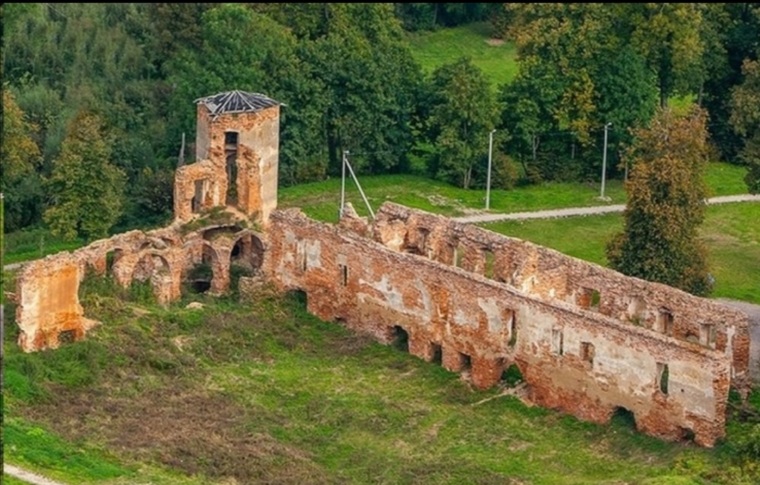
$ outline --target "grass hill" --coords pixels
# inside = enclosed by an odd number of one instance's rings
[[[381,345],[330,322],[323,322],[306,313],[303,298],[296,294],[283,299],[265,289],[248,303],[190,295],[164,309],[138,288],[124,295],[108,280],[93,278],[82,288],[82,299],[91,316],[104,322],[84,341],[49,352],[22,354],[13,341],[16,333],[11,321],[5,347],[4,460],[68,483],[159,484],[325,483],[556,484],[620,483],[645,484],[750,483],[752,468],[742,473],[735,460],[743,456],[741,444],[751,433],[751,424],[731,420],[728,440],[712,451],[681,443],[668,443],[636,433],[622,416],[608,426],[594,425],[548,410],[527,406],[514,396],[514,375],[496,389],[478,392],[456,374],[411,356],[401,348]],[[184,308],[190,300],[201,300],[206,306],[198,311]]]
[[[413,56],[421,65],[426,73],[430,73],[441,65],[453,62],[464,56],[470,57],[475,65],[482,69],[487,78],[491,81],[493,87],[510,82],[516,75],[518,71],[514,44],[496,39],[492,39],[489,24],[485,22],[479,22],[452,28],[444,28],[429,32],[409,34],[409,41]]]

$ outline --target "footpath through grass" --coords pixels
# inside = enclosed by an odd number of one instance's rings
[[[485,212],[485,189],[463,189],[421,176],[398,174],[400,175],[360,176],[359,180],[373,210],[377,210],[384,202],[390,201],[431,212],[449,216],[458,216],[478,212]],[[510,190],[491,190],[491,212],[512,212],[605,204],[596,199],[599,194],[599,187],[592,184],[570,183],[547,183],[539,185],[514,188]],[[332,179],[325,181],[280,189],[278,207],[300,207],[306,214],[315,219],[330,222],[337,222],[340,203],[340,179]],[[346,186],[347,200],[351,202],[360,215],[367,215],[368,211],[355,185],[349,179]],[[625,195],[620,181],[609,181],[606,192],[612,199],[612,203],[624,203]]]
[[[83,342],[67,345],[54,352],[21,354],[10,331],[6,343],[5,461],[24,466],[68,483],[299,483],[406,483],[641,484],[753,483],[733,459],[737,448],[733,443],[748,433],[748,424],[732,423],[728,441],[711,451],[686,444],[668,443],[636,433],[622,419],[604,427],[536,407],[529,407],[513,397],[499,395],[500,389],[477,391],[456,375],[391,346],[384,346],[333,323],[323,322],[306,313],[303,299],[293,295],[283,300],[265,289],[248,304],[196,297],[207,304],[201,311],[184,308],[190,298],[163,309],[138,292],[125,301],[109,280],[91,279],[81,293],[88,315],[104,322]]]
[[[511,82],[518,73],[518,65],[516,59],[516,50],[512,42],[504,42],[491,38],[491,28],[487,22],[479,22],[451,28],[442,28],[431,32],[411,33],[408,38],[413,57],[420,63],[427,75],[443,64],[452,63],[465,56],[470,58],[476,66],[482,70],[494,89],[503,84]]]

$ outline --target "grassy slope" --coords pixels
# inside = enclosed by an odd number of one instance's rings
[[[687,484],[725,469],[728,446],[710,450],[663,442],[635,433],[621,421],[608,426],[593,425],[547,410],[527,407],[513,397],[498,396],[498,390],[476,391],[456,375],[392,347],[386,347],[308,315],[298,299],[280,300],[263,291],[249,307],[216,300],[200,311],[183,309],[187,300],[164,309],[143,301],[126,303],[114,298],[110,285],[89,285],[82,295],[91,316],[105,322],[86,341],[51,352],[24,354],[9,340],[6,344],[6,462],[18,463],[72,483],[229,483],[374,483]]]
[[[474,64],[481,69],[494,87],[510,82],[516,75],[518,70],[515,46],[511,43],[505,43],[498,45],[489,45],[490,29],[486,22],[465,25],[457,27],[409,35],[409,41],[413,56],[420,63],[425,73],[429,73],[441,65],[454,62],[464,56],[470,57]]]

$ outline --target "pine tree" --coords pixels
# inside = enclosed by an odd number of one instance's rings
[[[79,112],[69,125],[67,135],[63,142],[60,154],[54,162],[52,174],[45,184],[51,200],[50,207],[45,211],[44,219],[50,226],[52,233],[71,240],[78,236],[90,240],[106,236],[109,230],[122,213],[122,203],[125,181],[125,174],[110,162],[111,150],[101,131],[101,122],[97,116],[86,112]]]
[[[707,159],[707,147],[706,114],[697,108],[685,116],[679,117],[667,108],[658,112],[648,128],[636,129],[634,143],[626,154],[633,167],[626,189],[628,194],[624,231],[613,238],[607,245],[607,257],[612,267],[625,274],[674,286],[699,295],[708,294],[711,288],[706,259],[706,249],[698,238],[698,228],[704,218],[707,188],[702,178]]]

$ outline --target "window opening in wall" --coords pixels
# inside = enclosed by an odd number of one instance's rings
[[[693,430],[689,428],[681,427],[680,428],[680,440],[682,441],[689,442],[693,442],[695,438],[695,434]]]
[[[394,326],[393,331],[394,339],[392,345],[396,348],[402,351],[407,352],[409,351],[409,336],[407,331],[400,326]]]
[[[461,268],[463,263],[465,250],[463,246],[460,244],[454,248],[454,253],[453,262],[454,266]]]
[[[599,290],[588,288],[582,288],[578,295],[577,300],[577,305],[582,308],[594,311],[599,311],[599,309],[601,298]]]
[[[666,335],[671,336],[673,335],[674,318],[672,313],[668,309],[662,308],[658,314],[655,330]]]
[[[305,245],[301,248],[302,250],[300,256],[300,264],[302,272],[307,270],[307,256],[306,249]]]
[[[664,394],[668,394],[669,369],[667,364],[661,363],[657,363],[657,378],[656,380],[658,389]]]
[[[294,303],[299,309],[306,310],[308,307],[308,296],[306,292],[302,290],[291,290],[286,293],[285,298]]]
[[[72,330],[67,330],[61,331],[58,335],[58,341],[60,344],[64,344],[73,343],[75,340],[75,332],[72,328]]]
[[[347,286],[348,278],[348,269],[347,265],[341,264],[339,266],[340,271],[341,285],[343,286]]]
[[[646,311],[646,304],[644,300],[640,297],[636,296],[631,298],[628,305],[627,310],[627,316],[629,321],[635,325],[642,325],[645,319]]]
[[[716,338],[716,328],[714,324],[700,324],[700,335],[699,342],[706,347],[715,348]]]
[[[417,241],[409,241],[410,233],[407,233],[406,238],[407,240],[404,246],[404,251],[411,254],[417,254],[421,256],[427,256],[425,250],[425,246],[427,243],[427,236],[431,233],[427,229],[419,228],[417,231]]]
[[[109,251],[106,255],[106,274],[111,275],[113,267],[119,260],[123,255],[123,249],[114,249],[113,251]]]
[[[419,254],[425,256],[427,255],[427,239],[429,235],[429,230],[421,228],[418,231],[419,242],[418,245]]]
[[[493,280],[494,276],[494,270],[495,256],[493,252],[489,250],[484,250],[484,276]]]
[[[563,355],[563,332],[559,329],[552,329],[552,352],[557,355]]]
[[[581,342],[581,358],[585,361],[590,363],[593,365],[595,354],[595,348],[593,344],[588,342]]]
[[[216,260],[216,252],[209,246],[204,244],[202,248],[200,263],[195,264],[192,268],[188,268],[183,277],[183,291],[187,291],[198,294],[204,293],[210,289],[214,274],[214,263]]]
[[[192,199],[192,207],[191,209],[193,213],[199,213],[204,208],[205,198],[205,192],[204,188],[205,184],[205,180],[195,180],[194,185],[194,195]]]
[[[225,132],[225,153],[226,157],[227,187],[226,201],[227,205],[233,205],[237,204],[237,167],[238,145],[238,132]]]
[[[516,343],[517,338],[516,315],[512,310],[509,324],[510,334],[510,338],[507,345],[513,348]]]
[[[432,358],[431,362],[441,365],[442,363],[442,346],[439,344],[431,342],[431,347],[432,353],[431,351]]]
[[[634,431],[636,430],[636,425],[635,414],[631,411],[624,407],[616,407],[614,411],[611,419],[611,423],[618,426],[622,427],[627,428]]]
[[[460,357],[460,366],[461,372],[469,372],[471,369],[472,364],[470,355],[462,353],[459,353]]]
[[[517,365],[513,363],[503,371],[501,376],[501,380],[506,387],[514,387],[524,380],[522,373]]]

